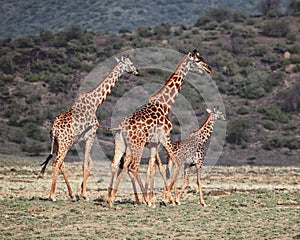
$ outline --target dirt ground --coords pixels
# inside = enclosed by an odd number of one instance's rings
[[[150,208],[144,205],[135,206],[130,181],[126,173],[121,183],[116,201],[113,207],[109,208],[105,201],[110,173],[109,163],[96,163],[93,173],[88,180],[88,191],[89,201],[80,200],[75,203],[69,200],[66,186],[60,173],[58,178],[56,190],[56,202],[48,201],[51,182],[51,166],[49,166],[43,179],[37,179],[40,169],[41,159],[17,158],[4,156],[0,156],[0,178],[1,182],[0,193],[1,218],[0,233],[1,239],[148,239],[221,239],[300,239],[300,167],[255,167],[251,166],[233,167],[204,167],[203,188],[204,198],[208,206],[204,207],[199,206],[195,173],[191,178],[189,187],[184,195],[180,206],[165,206],[162,202],[162,179],[157,172],[155,186],[156,208]],[[75,193],[81,181],[81,162],[67,162],[66,167],[69,178]],[[141,169],[143,181],[145,174],[145,166]],[[181,186],[180,180],[177,186]]]

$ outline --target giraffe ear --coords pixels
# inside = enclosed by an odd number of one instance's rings
[[[208,108],[205,110],[209,113],[213,112],[212,111],[212,110]]]
[[[116,57],[115,58],[115,59],[118,63],[120,60]]]

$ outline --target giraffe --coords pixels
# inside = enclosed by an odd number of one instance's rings
[[[206,109],[209,114],[203,124],[195,131],[190,133],[188,137],[183,140],[179,141],[173,143],[173,148],[174,158],[172,162],[174,166],[172,177],[167,189],[167,199],[171,198],[170,197],[170,191],[174,185],[175,197],[175,202],[180,205],[180,197],[189,183],[189,174],[191,166],[196,166],[197,174],[197,183],[198,187],[200,204],[205,207],[205,203],[202,195],[201,178],[201,167],[203,162],[204,154],[204,145],[210,137],[213,130],[214,125],[217,120],[225,120],[225,116],[223,114],[217,107],[212,110]],[[177,195],[176,182],[179,172],[182,165],[184,165],[184,184],[180,192]]]
[[[124,172],[127,168],[132,184],[136,203],[140,205],[135,183],[135,178],[141,189],[143,195],[143,199],[148,205],[152,205],[153,200],[148,201],[146,191],[142,183],[139,173],[139,167],[143,149],[146,143],[150,143],[151,154],[150,159],[151,164],[155,166],[155,159],[157,155],[158,144],[162,144],[167,151],[169,156],[173,159],[172,146],[170,136],[172,125],[168,117],[168,113],[177,96],[186,75],[190,70],[197,73],[204,74],[205,72],[212,73],[211,69],[200,56],[196,49],[194,52],[186,54],[179,63],[175,71],[169,78],[161,89],[155,94],[150,97],[148,103],[139,110],[124,118],[117,127],[110,130],[118,130],[115,135],[115,140],[114,144],[115,150],[114,157],[111,164],[111,175],[107,201],[110,207],[112,206],[121,179]],[[117,174],[114,188],[113,186],[115,174],[119,167],[120,161],[125,152],[123,168]],[[167,182],[162,165],[159,165],[162,174],[167,187]],[[152,172],[152,167],[149,167],[147,174],[147,182]]]
[[[53,169],[52,184],[50,194],[50,199],[55,201],[55,191],[56,181],[58,174],[58,170],[60,169],[62,173],[68,189],[69,195],[72,200],[76,200],[67,177],[63,161],[69,149],[73,144],[78,142],[84,153],[84,158],[82,167],[83,173],[83,180],[78,190],[83,198],[84,199],[88,200],[86,192],[86,183],[93,166],[90,154],[96,132],[99,125],[96,115],[97,109],[106,98],[122,74],[126,72],[131,73],[134,75],[139,75],[139,73],[129,58],[122,56],[120,59],[116,58],[117,63],[111,71],[94,89],[80,94],[74,105],[70,109],[56,117],[50,131],[50,135],[52,142],[51,152],[47,159],[42,164],[42,169],[40,175],[41,178],[44,174],[46,167],[54,152],[56,152],[56,157],[53,163]]]

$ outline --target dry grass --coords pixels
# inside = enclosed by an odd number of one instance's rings
[[[160,205],[161,197],[160,183],[156,184],[157,207],[153,209],[143,205],[138,206],[134,205],[131,187],[124,181],[118,195],[117,200],[112,208],[108,208],[104,200],[106,193],[108,171],[99,171],[102,173],[92,175],[88,182],[88,193],[91,200],[72,202],[68,200],[68,195],[61,174],[57,186],[57,202],[47,201],[51,182],[51,168],[49,168],[44,179],[36,180],[40,168],[36,159],[15,159],[1,156],[0,161],[1,170],[0,175],[1,182],[0,195],[0,209],[1,218],[0,223],[1,239],[167,239],[269,239],[290,239],[299,237],[300,211],[300,168],[292,167],[279,168],[271,167],[218,167],[212,168],[203,181],[204,189],[204,198],[208,206],[204,208],[199,205],[195,183],[191,182],[191,186],[184,195],[180,206],[168,206]],[[74,188],[81,182],[81,168],[79,163],[67,163],[67,169]],[[104,170],[108,166],[102,166]]]

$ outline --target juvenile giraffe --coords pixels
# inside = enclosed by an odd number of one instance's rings
[[[187,138],[183,140],[173,143],[173,150],[174,158],[172,162],[173,164],[173,172],[171,180],[169,185],[167,189],[167,199],[171,198],[170,197],[170,191],[174,185],[175,197],[175,203],[180,204],[179,200],[181,195],[189,183],[189,174],[191,166],[196,166],[197,174],[197,183],[198,187],[200,204],[205,207],[205,203],[202,195],[201,178],[201,167],[203,162],[204,154],[204,145],[210,137],[213,130],[214,123],[219,119],[226,120],[222,112],[216,108],[212,109],[214,110],[206,109],[209,114],[205,121],[197,131],[191,132]],[[180,169],[183,164],[184,166],[184,184],[180,192],[177,195],[176,182]]]
[[[88,199],[86,193],[86,183],[92,169],[92,161],[90,153],[97,129],[99,125],[96,115],[96,111],[99,106],[106,98],[122,74],[126,72],[131,73],[135,75],[139,74],[129,58],[122,56],[120,60],[116,58],[117,63],[110,73],[92,90],[80,94],[77,100],[69,110],[57,116],[55,119],[50,132],[50,136],[52,141],[51,153],[43,164],[40,176],[43,176],[47,165],[52,156],[54,151],[56,152],[56,157],[53,163],[53,169],[52,184],[50,194],[50,199],[55,201],[55,187],[59,169],[61,170],[70,196],[72,200],[76,200],[67,177],[63,161],[69,149],[74,143],[78,142],[84,153],[83,170],[83,180],[81,185],[79,191],[84,199]]]
[[[149,102],[139,110],[124,118],[122,122],[118,126],[111,130],[119,130],[115,136],[115,152],[111,167],[111,178],[108,190],[108,204],[111,206],[115,198],[119,183],[125,170],[128,168],[128,173],[131,179],[136,202],[138,204],[140,203],[138,197],[135,182],[136,179],[141,189],[143,195],[144,201],[150,205],[152,204],[152,199],[148,203],[146,191],[142,183],[139,173],[139,167],[143,149],[146,143],[150,143],[151,155],[150,164],[155,164],[155,158],[157,154],[157,149],[159,144],[163,145],[171,159],[173,158],[172,147],[170,136],[172,125],[168,117],[168,113],[177,96],[186,75],[190,70],[204,75],[204,72],[211,73],[211,69],[200,56],[196,49],[193,53],[189,53],[184,56],[177,67],[175,71],[169,78],[161,90],[149,98]],[[120,161],[125,152],[124,162],[122,170],[118,171],[114,187],[113,185],[115,173],[119,167]],[[151,165],[148,170],[147,175],[147,179],[149,179],[149,175],[153,169]],[[162,174],[166,185],[167,185],[166,177]],[[163,168],[160,173],[164,173]]]

